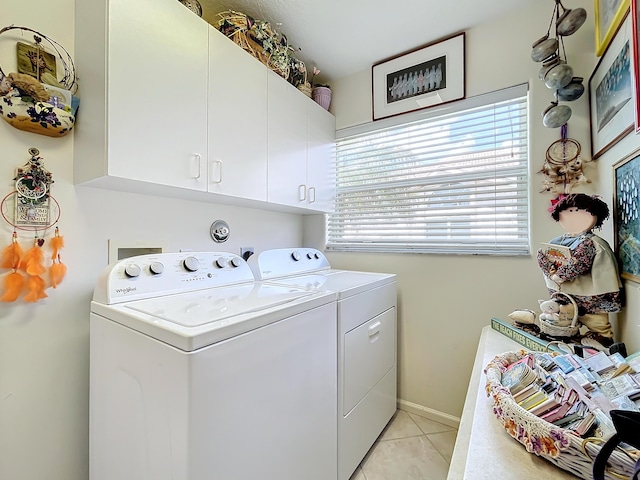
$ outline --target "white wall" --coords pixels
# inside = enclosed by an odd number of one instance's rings
[[[339,268],[394,272],[398,275],[399,296],[399,396],[403,404],[437,414],[442,413],[456,418],[461,413],[480,330],[494,317],[508,320],[507,315],[516,308],[537,308],[537,299],[546,298],[547,294],[535,257],[536,246],[563,232],[547,211],[552,194],[540,194],[542,177],[537,171],[541,168],[547,147],[560,136],[560,129],[546,129],[541,122],[541,113],[553,99],[552,93],[537,77],[540,66],[530,59],[531,45],[547,31],[554,2],[537,2],[526,9],[466,31],[466,93],[468,97],[523,83],[530,84],[530,172],[531,238],[534,255],[524,258],[403,254],[376,255],[360,254],[328,254],[332,265]],[[338,129],[371,121],[370,69],[334,83],[332,109],[335,113]],[[574,68],[576,76],[584,76],[585,86],[595,65],[593,6],[585,4],[589,18],[581,29],[565,41],[569,62]],[[586,175],[594,182],[575,191],[602,194],[611,208],[611,165],[632,142],[638,144],[640,136],[628,138],[603,158],[586,166]],[[579,141],[583,149],[583,159],[590,159],[588,97],[587,93],[570,105],[574,113],[569,123],[569,136]],[[620,321],[620,330],[631,351],[640,349],[640,329],[638,323],[638,290],[636,284],[628,285],[629,306]],[[613,245],[612,227],[609,219],[601,234]],[[322,219],[307,219],[317,229]],[[312,237],[305,237],[305,242],[313,242]]]
[[[0,303],[0,478],[27,480],[57,479],[78,480],[88,479],[88,326],[89,304],[95,279],[107,261],[107,239],[166,240],[170,252],[181,249],[239,251],[240,246],[254,246],[256,250],[302,244],[304,230],[306,245],[321,247],[322,217],[307,218],[286,214],[75,187],[72,182],[73,136],[55,139],[19,131],[0,120],[0,180],[5,185],[2,197],[11,191],[15,168],[28,161],[27,148],[38,147],[55,181],[51,191],[62,207],[60,226],[66,245],[61,254],[68,267],[67,277],[57,290],[48,290],[49,298],[34,305]],[[534,259],[453,256],[332,254],[331,261],[338,268],[396,272],[399,280],[399,337],[400,397],[407,402],[455,416],[460,414],[479,333],[493,315],[503,318],[516,307],[533,307],[546,293]],[[467,32],[467,95],[470,96],[531,80],[532,245],[549,239],[561,231],[546,213],[549,197],[538,193],[541,177],[534,173],[540,168],[545,149],[560,133],[540,126],[540,113],[551,99],[550,93],[537,79],[538,66],[529,60],[530,44],[547,30],[552,4],[540,1],[540,5]],[[74,0],[34,1],[0,0],[1,25],[25,25],[52,37],[73,54],[73,24]],[[335,83],[332,107],[341,128],[371,119],[369,70]],[[595,65],[591,6],[586,5],[590,16],[587,24],[567,43],[570,61],[586,79]],[[611,166],[639,137],[629,137],[588,168],[587,175],[595,181],[590,191],[611,197]],[[620,329],[632,350],[640,348],[638,305],[640,296],[636,285],[627,283],[629,305],[620,320]],[[587,99],[572,103],[574,111],[569,133],[589,151]],[[227,244],[214,244],[209,237],[209,225],[218,218],[228,221],[233,232]],[[6,72],[14,71],[15,39],[0,36],[0,64]],[[11,227],[2,223],[0,234],[7,245],[11,239]],[[611,242],[610,222],[603,232]],[[21,241],[27,242],[31,235],[21,233]]]
[[[28,147],[38,147],[46,167],[53,175],[52,194],[61,206],[60,229],[65,241],[62,259],[69,269],[66,278],[56,290],[48,289],[48,298],[36,304],[0,303],[0,479],[40,480],[45,479],[83,480],[88,478],[88,464],[89,310],[93,287],[99,273],[107,263],[107,239],[165,240],[170,252],[182,249],[239,252],[240,246],[253,246],[256,250],[302,244],[302,216],[108,191],[74,186],[72,178],[73,136],[56,139],[21,131],[0,120],[0,198],[11,192],[16,169],[29,160]],[[61,44],[73,55],[74,43],[74,0],[38,1],[0,0],[1,26],[23,25],[41,32]],[[15,39],[4,33],[0,38],[0,64],[6,73],[15,71]],[[233,231],[227,244],[214,244],[209,235],[209,226],[216,219],[225,219]],[[12,228],[0,220],[0,238],[5,246],[10,243]],[[29,232],[20,232],[20,239],[25,246],[34,236]],[[83,122],[81,104],[77,121]],[[30,41],[32,37],[23,37],[20,41]],[[83,65],[76,65],[81,75]],[[80,98],[82,94],[82,81],[80,77]]]

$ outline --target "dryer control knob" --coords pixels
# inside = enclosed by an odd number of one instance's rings
[[[125,267],[125,268],[124,272],[127,277],[134,278],[139,276],[141,272],[141,268],[136,264],[130,264]]]
[[[221,257],[216,260],[215,265],[220,268],[223,268],[227,266],[228,264],[227,260],[225,258]]]
[[[314,253],[310,252],[307,253],[307,258],[311,260],[314,259]]]
[[[297,251],[293,251],[291,254],[292,259],[295,261],[299,261],[301,258],[301,256],[299,252]]]
[[[242,265],[242,260],[238,257],[233,257],[231,261],[231,265],[234,267],[238,267]]]
[[[185,269],[191,272],[196,272],[199,268],[199,262],[197,258],[192,256],[188,256],[190,257],[185,258],[183,262],[183,265]]]
[[[157,275],[163,273],[164,267],[164,265],[160,262],[155,261],[150,264],[149,269],[152,274]]]

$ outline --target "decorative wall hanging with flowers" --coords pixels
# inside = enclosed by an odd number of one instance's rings
[[[68,268],[62,263],[60,251],[64,245],[63,237],[59,233],[60,206],[51,194],[52,174],[44,168],[43,160],[37,148],[29,148],[31,157],[25,165],[17,169],[14,184],[15,189],[4,197],[0,205],[2,216],[13,228],[11,243],[3,249],[0,258],[0,267],[3,271],[0,287],[0,302],[13,302],[20,299],[28,303],[34,303],[48,296],[45,290],[50,287],[55,288],[61,283]]]
[[[2,34],[10,33],[33,34],[33,44],[17,42],[17,59],[16,72],[6,74],[0,66],[0,115],[7,123],[21,130],[53,137],[61,137],[67,135],[73,128],[79,101],[75,94],[78,86],[73,60],[66,50],[58,43],[31,28],[11,25],[0,29],[0,39]],[[58,71],[62,71],[62,78],[58,80]]]

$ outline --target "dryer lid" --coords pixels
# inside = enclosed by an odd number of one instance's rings
[[[339,299],[348,297],[379,286],[394,282],[396,278],[396,274],[379,273],[331,269],[302,275],[296,275],[285,277],[274,278],[268,281],[274,284],[286,285],[297,288],[302,288],[309,291],[321,291],[336,292]]]

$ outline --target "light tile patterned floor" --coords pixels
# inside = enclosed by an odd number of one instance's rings
[[[447,476],[449,465],[453,451],[457,433],[455,428],[425,418],[417,415],[398,410],[390,422],[365,457],[352,476],[350,480],[445,480]]]

